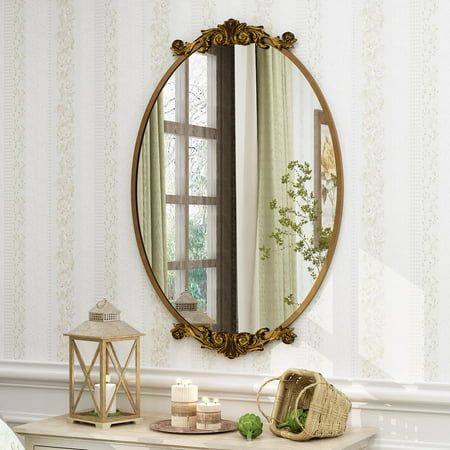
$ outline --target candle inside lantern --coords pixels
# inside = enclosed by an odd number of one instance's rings
[[[113,400],[109,409],[108,414],[116,413],[116,397],[113,397],[116,388],[116,384],[110,382],[110,375],[106,375],[105,380],[105,386],[106,400],[105,407],[106,409],[113,398]],[[94,394],[96,402],[100,409],[100,383],[94,385]]]
[[[197,421],[196,428],[202,430],[219,430],[221,427],[221,405],[218,398],[211,400],[207,397],[203,397],[201,402],[197,403]]]
[[[176,384],[171,386],[171,425],[174,427],[188,428],[195,427],[197,410],[196,409],[198,398],[198,387],[193,384],[191,380],[176,379]]]

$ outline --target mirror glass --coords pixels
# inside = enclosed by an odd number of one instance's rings
[[[250,46],[213,47],[206,53],[194,53],[180,65],[167,82],[154,105],[145,129],[139,157],[137,177],[137,206],[140,232],[147,257],[157,281],[172,305],[193,325],[206,325],[217,331],[238,332],[254,332],[263,327],[276,328],[297,309],[309,292],[324,263],[334,224],[337,196],[337,176],[334,144],[323,108],[306,78],[291,60],[274,48],[261,49]]]

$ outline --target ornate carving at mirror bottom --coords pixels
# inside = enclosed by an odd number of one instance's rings
[[[296,337],[293,328],[285,328],[279,327],[273,330],[266,328],[261,328],[255,333],[241,332],[243,333],[217,332],[211,330],[207,327],[202,326],[196,327],[184,324],[175,324],[171,331],[172,335],[175,339],[181,339],[188,336],[192,337],[201,343],[202,348],[207,348],[223,354],[228,358],[233,359],[249,352],[264,350],[264,345],[271,341],[280,340],[285,344],[289,344],[293,343]]]

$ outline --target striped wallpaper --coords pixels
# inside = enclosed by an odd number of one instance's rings
[[[308,367],[329,375],[401,380],[450,382],[450,364],[446,349],[450,331],[447,321],[450,316],[450,176],[450,101],[450,32],[445,18],[450,16],[450,4],[445,0],[250,0],[134,0],[0,0],[0,331],[0,358],[54,361],[66,360],[67,348],[62,333],[86,318],[88,310],[97,298],[107,296],[122,310],[124,319],[144,331],[143,366],[277,373],[289,366]],[[334,262],[322,290],[306,313],[295,323],[299,337],[293,345],[272,344],[265,351],[232,361],[202,349],[192,340],[174,341],[169,332],[172,319],[154,294],[140,261],[132,228],[129,190],[132,152],[140,118],[153,89],[172,60],[169,48],[175,38],[190,40],[205,28],[232,18],[263,25],[274,35],[289,30],[299,37],[295,52],[319,81],[334,114],[342,146],[345,175],[345,200],[343,225]]]

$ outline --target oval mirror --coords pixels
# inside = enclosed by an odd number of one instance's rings
[[[174,41],[173,50],[180,56],[164,76],[152,97],[142,120],[135,148],[132,179],[132,202],[135,231],[142,259],[151,280],[161,299],[179,322],[172,331],[174,337],[194,336],[205,347],[215,349],[231,358],[255,350],[262,350],[265,343],[278,338],[289,344],[295,337],[291,324],[306,308],[318,290],[332,260],[340,225],[343,196],[343,173],[338,138],[329,108],[316,82],[299,60],[288,49],[296,41],[292,33],[285,33],[282,38],[270,37],[259,27],[251,27],[231,19],[217,28],[205,31],[193,44]]]

